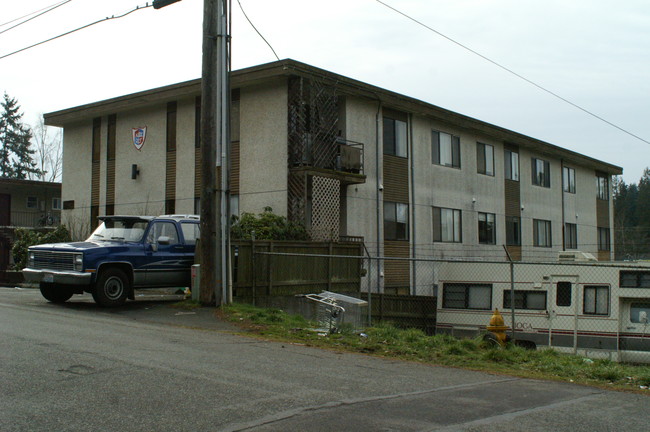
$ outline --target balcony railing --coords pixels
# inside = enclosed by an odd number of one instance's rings
[[[0,226],[5,227],[21,227],[25,228],[48,227],[54,227],[60,225],[60,212],[56,211],[52,212],[44,212],[38,211],[34,212],[22,211],[14,211],[10,213],[9,221],[0,219]]]
[[[363,175],[364,165],[364,143],[346,140],[341,138],[317,139],[311,134],[304,134],[301,140],[293,145],[290,155],[290,162],[293,167],[307,167],[330,170]]]

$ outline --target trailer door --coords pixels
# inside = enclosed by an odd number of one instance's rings
[[[624,361],[645,361],[636,357],[640,355],[646,357],[646,363],[650,352],[650,299],[642,299],[620,298],[619,314],[620,312],[619,347]]]
[[[549,289],[548,298],[549,340],[549,346],[572,348],[577,351],[578,317],[577,313],[578,309],[578,276],[572,275],[553,275],[551,278],[551,289]]]

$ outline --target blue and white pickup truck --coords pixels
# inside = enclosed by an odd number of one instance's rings
[[[200,236],[198,216],[173,215],[156,217],[144,216],[105,216],[99,218],[101,223],[85,242],[46,244],[29,247],[28,265],[23,271],[25,280],[39,283],[41,293],[49,302],[60,303],[69,300],[73,294],[91,293],[95,301],[102,306],[117,306],[125,303],[127,298],[134,299],[134,289],[161,287],[190,287],[190,266],[194,263],[195,243]]]

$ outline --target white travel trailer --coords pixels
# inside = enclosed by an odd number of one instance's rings
[[[528,263],[456,262],[437,263],[438,299],[436,333],[448,333],[460,337],[472,337],[484,332],[495,309],[500,309],[506,325],[512,328],[513,316],[511,297],[514,291],[514,322],[516,343],[532,348],[549,347],[593,358],[607,358],[617,361],[650,363],[650,264],[621,262],[594,263]]]

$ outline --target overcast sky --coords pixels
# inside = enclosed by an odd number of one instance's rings
[[[290,58],[400,93],[558,145],[622,167],[626,182],[638,182],[644,168],[650,165],[650,145],[608,125],[513,76],[373,0],[240,0],[250,19],[282,58]],[[650,141],[650,1],[644,0],[384,0],[387,3],[436,30],[643,139]],[[0,60],[0,90],[19,100],[27,123],[35,124],[40,114],[200,77],[203,0],[184,0],[164,8],[139,10],[124,18],[108,21]],[[123,13],[147,3],[139,0],[74,0],[17,28],[5,31],[20,21],[4,23],[59,2],[55,0],[1,1],[0,10],[0,57],[13,51],[95,21]],[[234,0],[232,26],[233,70],[273,61],[276,57],[245,19]]]

